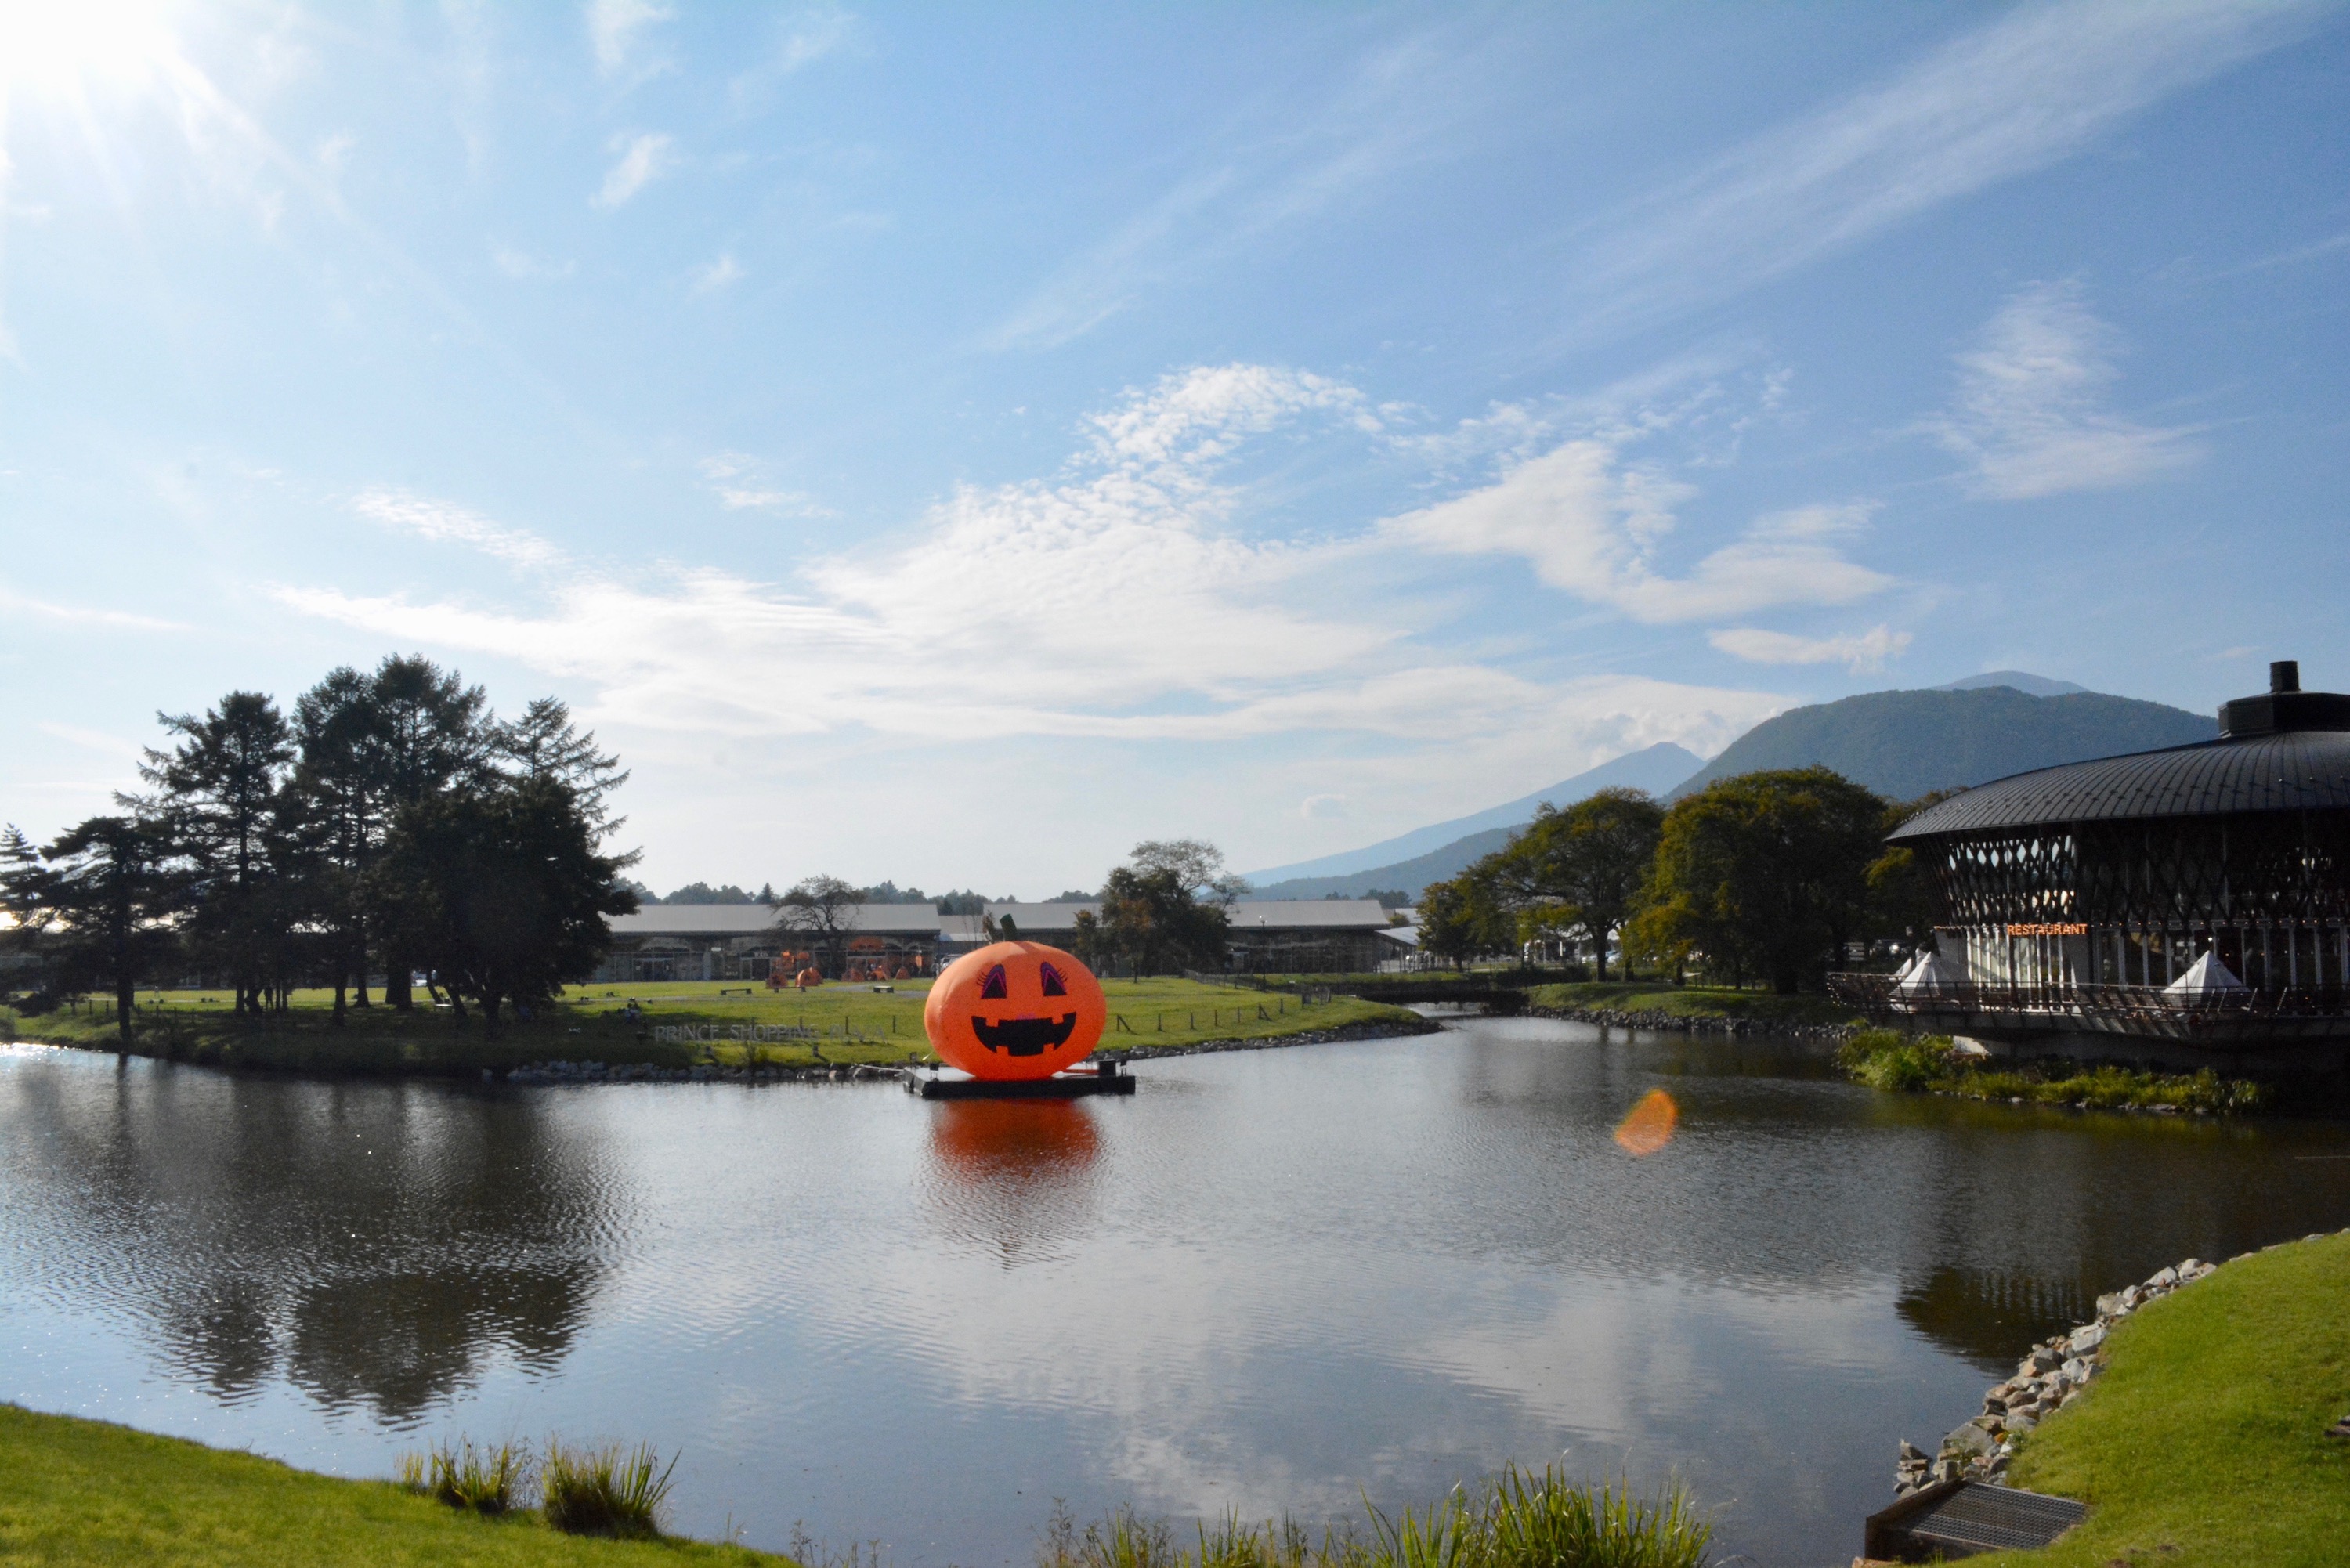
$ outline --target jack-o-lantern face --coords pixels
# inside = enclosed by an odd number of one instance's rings
[[[956,961],[941,972],[929,995],[924,1011],[925,1030],[933,1047],[945,1063],[983,1079],[1016,1080],[1045,1077],[1085,1058],[1098,1042],[1106,1018],[1106,1003],[1100,986],[1087,967],[1065,951],[1032,941],[995,942]]]

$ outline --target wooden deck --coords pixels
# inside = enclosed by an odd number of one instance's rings
[[[1867,1519],[1865,1530],[1864,1557],[1892,1562],[1929,1562],[1996,1551],[2045,1546],[2086,1516],[2086,1505],[2075,1501],[1967,1480],[1953,1480],[1921,1489]]]
[[[982,1080],[959,1074],[906,1070],[901,1075],[908,1092],[925,1099],[1069,1099],[1099,1095],[1131,1096],[1136,1092],[1136,1077],[1120,1070],[1118,1063],[1106,1061],[1094,1064],[1094,1071],[1067,1072],[1039,1079],[1010,1081]]]

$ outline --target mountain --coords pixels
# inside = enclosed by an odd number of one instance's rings
[[[1354,891],[1350,873],[1409,862],[1468,836],[1492,829],[1515,828],[1532,820],[1540,804],[1565,806],[1608,787],[1629,787],[1661,794],[1702,764],[1696,754],[1668,742],[1621,756],[1530,795],[1457,819],[1433,825],[1353,851],[1243,874],[1263,896],[1274,898],[1317,897],[1327,891]],[[1299,879],[1317,880],[1315,890],[1304,893],[1282,891]],[[1390,889],[1401,884],[1384,880],[1369,885]],[[1348,888],[1338,888],[1337,878],[1347,878]]]
[[[2074,683],[2016,670],[1997,670],[1969,677],[1930,689],[1937,691],[1962,691],[2005,685],[2036,698],[2086,693],[2088,689]]]
[[[1798,768],[1820,763],[1889,798],[1911,799],[1933,790],[1964,787],[2043,766],[2210,740],[2217,735],[2216,719],[2157,703],[2081,691],[2046,697],[2030,695],[2003,680],[1997,684],[1871,693],[1786,711],[1753,728],[1671,793],[1677,799],[1719,780],[1754,771]]]
[[[1305,899],[1330,897],[1366,898],[1377,891],[1401,890],[1409,902],[1416,903],[1426,885],[1457,876],[1477,859],[1503,846],[1521,825],[1488,828],[1459,838],[1409,860],[1338,876],[1296,877],[1254,888],[1252,898]]]

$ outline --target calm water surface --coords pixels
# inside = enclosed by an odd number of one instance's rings
[[[0,1048],[0,1397],[370,1476],[436,1435],[646,1438],[680,1450],[679,1527],[779,1547],[797,1522],[834,1547],[876,1539],[898,1564],[1025,1563],[1055,1497],[1087,1516],[1127,1501],[1152,1513],[1336,1516],[1430,1500],[1511,1459],[1687,1478],[1719,1511],[1723,1548],[1761,1564],[1845,1562],[1887,1490],[1895,1439],[1938,1438],[2035,1336],[2088,1315],[2090,1298],[2171,1262],[2350,1224],[2350,1127],[2088,1116],[1883,1096],[1836,1082],[1815,1050],[1790,1044],[1636,1037],[1555,1023],[1469,1020],[1435,1037],[1151,1062],[1136,1098],[1066,1105],[924,1104],[882,1085],[509,1088],[284,1082],[35,1047]],[[1660,1084],[1682,1105],[1681,1134],[1663,1154],[1634,1161],[1608,1136],[1628,1106]]]

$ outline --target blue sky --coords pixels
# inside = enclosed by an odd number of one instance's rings
[[[2268,658],[2300,657],[2312,684],[2350,688],[2344,604],[2350,359],[2350,29],[2337,6],[2147,3],[1996,6],[766,7],[0,3],[0,668],[7,695],[0,815],[43,835],[104,805],[167,711],[250,687],[290,699],[331,666],[417,649],[483,680],[501,708],[560,694],[633,765],[627,834],[653,885],[836,874],[1037,896],[1094,884],[1139,836],[1206,836],[1246,867],[1329,853],[1513,797],[1655,740],[1708,752],[1785,705],[2012,666],[2203,710],[2261,685]]]

